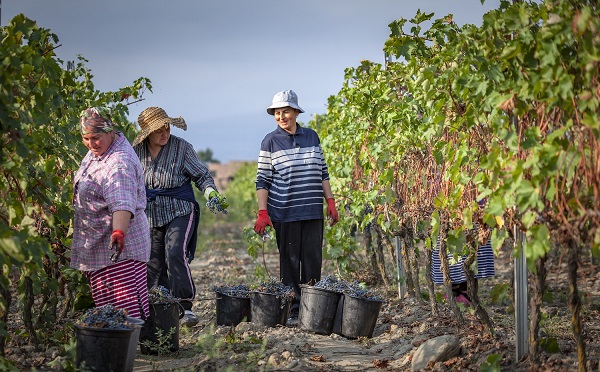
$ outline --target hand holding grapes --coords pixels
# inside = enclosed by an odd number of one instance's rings
[[[208,197],[208,201],[206,205],[212,213],[216,214],[218,212],[223,212],[221,213],[226,214],[229,212],[225,209],[230,205],[226,201],[225,197],[221,195],[216,191],[211,191]]]

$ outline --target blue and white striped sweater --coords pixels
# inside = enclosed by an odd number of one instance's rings
[[[265,136],[261,145],[258,162],[256,189],[265,189],[269,191],[267,203],[268,212],[272,221],[277,222],[287,222],[316,219],[323,219],[323,192],[322,181],[330,178],[320,145],[320,141],[315,131],[298,125],[296,133],[292,135],[279,128]]]
[[[485,244],[479,247],[477,254],[475,276],[476,279],[491,277],[495,275],[494,258],[494,253],[489,239]],[[437,284],[444,284],[443,275],[441,271],[441,262],[439,256],[439,240],[435,248],[432,252],[432,264],[431,273],[433,282]],[[466,256],[460,256],[457,263],[453,263],[449,265],[451,281],[454,284],[465,282],[466,278],[463,267],[463,262]],[[449,262],[454,262],[454,256],[449,253],[448,258]]]

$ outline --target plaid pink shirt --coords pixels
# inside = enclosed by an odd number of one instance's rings
[[[112,215],[115,211],[124,210],[131,212],[134,216],[125,232],[125,247],[118,260],[130,259],[145,262],[149,261],[150,251],[150,239],[148,222],[145,212],[146,198],[143,174],[139,160],[128,140],[118,131],[115,140],[102,156],[96,157],[89,151],[84,158],[74,178],[74,225],[71,260],[70,266],[81,271],[94,271],[111,265],[110,257],[113,251],[109,250],[110,238],[113,230],[112,223]]]

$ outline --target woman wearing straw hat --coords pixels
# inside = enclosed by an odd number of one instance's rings
[[[295,294],[290,315],[291,321],[297,319],[300,300],[300,284],[319,281],[321,276],[324,219],[323,210],[323,198],[327,203],[327,216],[332,227],[339,219],[329,181],[329,174],[320,145],[319,137],[314,130],[300,126],[296,120],[298,115],[304,112],[298,104],[297,95],[291,89],[276,93],[266,113],[274,116],[278,128],[264,137],[259,154],[256,184],[258,204],[258,215],[254,228],[256,233],[263,236],[268,225],[274,228],[280,257],[280,275],[284,284],[294,288]]]
[[[74,177],[74,225],[70,266],[86,273],[90,280],[92,296],[97,307],[112,304],[117,308],[126,310],[129,316],[137,318],[147,318],[149,314],[146,280],[146,264],[150,255],[150,242],[148,221],[144,211],[146,207],[146,197],[142,170],[139,160],[128,141],[122,133],[114,130],[114,126],[107,109],[95,107],[82,112],[79,123],[83,142],[89,150]]]
[[[183,139],[170,134],[170,125],[186,130],[187,126],[183,118],[172,118],[160,107],[150,107],[139,113],[138,122],[141,130],[133,142],[134,149],[140,160],[143,169],[146,188],[147,204],[146,213],[150,224],[151,250],[150,260],[147,265],[148,275],[148,287],[161,286],[168,288],[175,297],[182,299],[181,304],[185,311],[182,324],[186,326],[194,326],[199,320],[192,310],[192,301],[195,296],[195,287],[189,266],[194,256],[196,246],[200,207],[195,199],[192,185],[192,181],[208,200],[207,206],[214,213],[220,212],[226,213],[227,204],[216,188],[214,181],[207,168],[199,159],[191,144]]]

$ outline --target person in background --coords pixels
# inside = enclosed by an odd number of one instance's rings
[[[74,177],[74,193],[73,197],[74,215],[72,250],[70,266],[86,273],[90,280],[92,296],[96,307],[111,304],[117,308],[126,310],[130,317],[146,319],[149,315],[148,294],[146,282],[146,263],[150,256],[150,242],[148,221],[145,213],[146,199],[142,168],[139,160],[128,141],[121,132],[115,131],[108,110],[94,106],[82,112],[79,123],[83,143],[89,149]]]
[[[220,212],[227,213],[225,198],[219,194],[207,167],[200,161],[192,145],[184,139],[170,134],[171,125],[187,131],[187,126],[183,118],[170,118],[163,108],[156,107],[148,107],[139,114],[138,121],[141,130],[132,143],[142,166],[147,196],[147,214],[150,227],[151,245],[150,259],[147,265],[148,287],[162,286],[170,290],[172,296],[182,299],[180,303],[185,311],[181,324],[192,328],[199,320],[192,310],[196,290],[189,265],[194,257],[196,246],[200,209],[193,192],[192,181],[208,200],[207,206],[214,213]]]
[[[448,260],[453,263],[449,265],[453,296],[457,302],[461,303],[468,307],[471,303],[471,299],[467,292],[467,285],[466,278],[463,267],[463,262],[466,256],[462,256],[456,262],[453,254],[448,253]],[[478,279],[495,276],[494,257],[494,253],[491,244],[491,240],[489,240],[483,245],[479,246],[476,259],[477,269],[475,273],[475,286],[474,290],[477,291]],[[441,263],[439,255],[439,240],[432,252],[432,261],[431,276],[435,284],[444,284],[444,279],[441,270]],[[478,202],[479,208],[483,208],[487,199],[484,199]],[[474,229],[478,229],[476,224]]]
[[[452,285],[452,291],[456,301],[470,307],[471,300],[467,292],[467,285],[466,278],[463,267],[463,262],[466,256],[461,256],[458,261],[449,266]],[[494,254],[491,245],[491,241],[487,240],[486,244],[480,246],[477,252],[477,269],[475,275],[475,282],[476,286],[475,291],[477,290],[478,279],[495,276],[494,261]],[[441,271],[441,264],[439,256],[439,248],[432,250],[432,279],[435,284],[444,284],[443,275]],[[453,254],[448,253],[448,260],[454,260]]]
[[[267,113],[274,116],[277,126],[275,130],[267,134],[262,141],[258,161],[256,184],[258,207],[258,214],[254,228],[257,234],[264,236],[267,226],[274,228],[280,259],[280,275],[282,283],[293,288],[295,294],[290,313],[290,320],[294,321],[298,316],[301,291],[300,284],[319,281],[321,277],[323,234],[324,229],[323,198],[327,204],[326,213],[331,226],[338,222],[338,215],[333,194],[330,186],[328,170],[320,144],[320,139],[314,130],[300,126],[297,122],[298,114],[305,112],[299,107],[296,93],[291,90],[285,90],[275,94],[271,104],[267,109]]]

